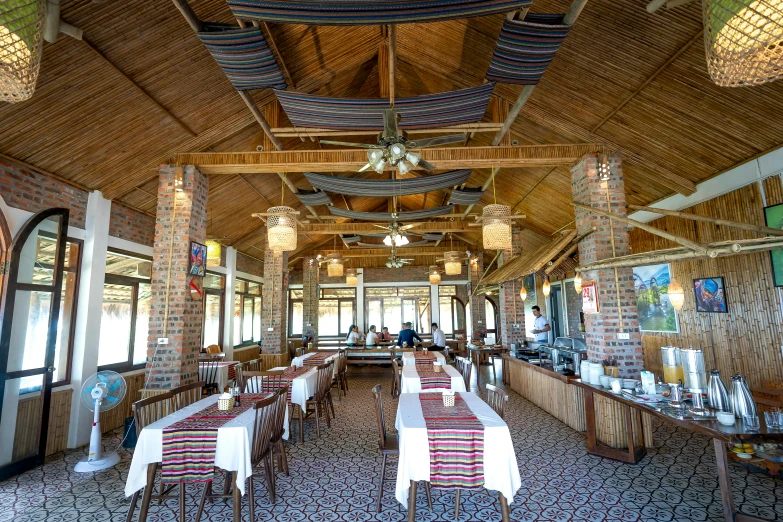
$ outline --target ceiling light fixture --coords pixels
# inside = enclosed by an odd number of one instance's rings
[[[42,35],[47,3],[43,0],[10,0],[0,4],[0,101],[14,103],[30,99],[34,92],[40,67],[43,43]]]
[[[599,177],[601,181],[606,181],[610,180],[611,176],[611,171],[609,157],[605,154],[599,154],[597,161],[597,169]]]
[[[358,278],[357,271],[354,267],[345,269],[346,284],[347,286],[356,287],[358,284]]]
[[[441,280],[441,275],[439,269],[437,265],[430,266],[428,271],[429,275],[429,283],[435,285],[440,284]]]

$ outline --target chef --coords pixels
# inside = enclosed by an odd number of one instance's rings
[[[545,316],[541,314],[540,307],[535,305],[531,308],[535,317],[534,329],[530,332],[534,334],[536,342],[541,343],[547,343],[549,338],[548,332],[552,329],[551,328]]]

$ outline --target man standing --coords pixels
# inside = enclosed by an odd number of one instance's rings
[[[402,347],[403,343],[407,343],[407,347],[414,347],[413,340],[414,338],[421,342],[423,341],[419,335],[416,332],[412,330],[412,322],[407,322],[402,325],[403,329],[399,333],[397,341],[397,346]]]
[[[531,308],[535,317],[534,328],[531,332],[535,335],[535,341],[538,343],[547,343],[549,338],[548,333],[551,329],[546,317],[541,314],[539,306],[535,305]]]
[[[430,350],[443,351],[446,345],[445,335],[442,330],[440,330],[437,323],[432,323],[432,334],[433,338],[432,342],[432,346],[429,347]]]

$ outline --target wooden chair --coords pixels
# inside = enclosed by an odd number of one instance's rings
[[[379,384],[374,387],[372,391],[375,401],[375,410],[379,436],[379,448],[383,457],[376,506],[376,512],[380,514],[387,458],[391,455],[399,455],[399,442],[397,434],[387,434],[385,427],[385,419],[382,398],[382,386]],[[426,482],[426,494],[429,508],[432,512],[432,506],[430,488],[429,482]]]
[[[392,386],[392,397],[395,398],[399,397],[401,390],[401,380],[400,367],[395,357],[392,360],[393,381]]]
[[[200,373],[203,377],[202,380],[204,383],[203,392],[205,395],[209,395],[223,391],[218,389],[219,388],[218,381],[219,362],[221,362],[221,358],[211,357],[200,363]]]
[[[473,365],[471,361],[467,358],[457,357],[458,367],[461,374],[465,383],[466,390],[470,390],[470,386],[471,372]]]
[[[209,345],[206,350],[208,354],[218,354],[222,353],[222,351],[219,345],[215,344],[211,345]]]
[[[152,396],[133,403],[132,410],[137,439],[144,427],[165,417],[174,412],[174,396],[170,391],[165,393]],[[140,509],[139,520],[146,519],[150,501],[154,499],[160,501],[173,497],[164,494],[152,495],[153,488],[145,488],[143,500]],[[131,522],[139,496],[140,490],[133,494],[125,522]],[[185,488],[180,488],[179,494],[180,508],[180,518],[184,521],[185,499]],[[148,474],[155,475],[161,463],[152,463],[152,469],[148,469]]]
[[[488,384],[486,385],[487,393],[487,402],[498,415],[503,419],[505,411],[505,407],[508,402],[508,396],[505,391],[493,385]]]
[[[272,392],[278,389],[288,385],[288,381],[273,378],[277,376],[282,375],[284,370],[276,370],[272,371],[243,371],[243,392],[256,394]],[[274,381],[277,381],[277,385],[275,385]]]
[[[202,381],[185,385],[169,390],[173,398],[173,411],[177,411],[185,407],[189,406],[198,401],[202,398],[202,393],[205,383]]]
[[[310,415],[314,415],[316,422],[316,428],[317,436],[320,437],[320,417],[325,414],[327,427],[331,427],[329,409],[331,398],[331,382],[334,360],[328,363],[317,366],[317,383],[314,395],[307,403],[305,417],[309,417]],[[309,406],[313,407],[312,411]]]
[[[304,348],[300,347],[299,347],[295,349],[295,357],[301,357],[304,353]]]
[[[340,391],[342,390],[343,394],[347,396],[347,352],[344,350],[339,350],[336,360],[336,365],[335,374],[333,378],[332,386],[336,388],[338,395],[338,400],[341,400]]]
[[[235,376],[234,380],[234,384],[240,388],[240,390],[244,390],[245,385],[244,374],[246,370],[245,363],[239,362],[234,367],[234,372]]]
[[[252,468],[255,468],[263,462],[266,474],[267,486],[271,501],[275,502],[274,478],[271,457],[272,440],[277,422],[280,404],[285,405],[287,394],[287,388],[279,390],[273,396],[255,403],[254,436],[252,444],[251,457]],[[212,482],[208,482],[204,486],[196,517],[196,522],[200,521],[207,498],[233,498],[236,502],[236,498],[232,493],[212,494]],[[255,520],[254,478],[251,473],[249,480],[248,496],[250,520]],[[234,506],[234,511],[240,511],[241,507]]]
[[[255,372],[259,372],[262,371],[262,361],[259,357],[259,359],[255,359],[248,361],[245,363],[246,367],[246,370]]]

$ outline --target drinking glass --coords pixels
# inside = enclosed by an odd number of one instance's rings
[[[760,422],[758,416],[754,415],[744,415],[743,420],[744,424],[747,431],[758,431],[760,428]]]
[[[776,413],[772,411],[763,411],[766,425],[768,429],[772,429],[777,427],[777,422]]]

